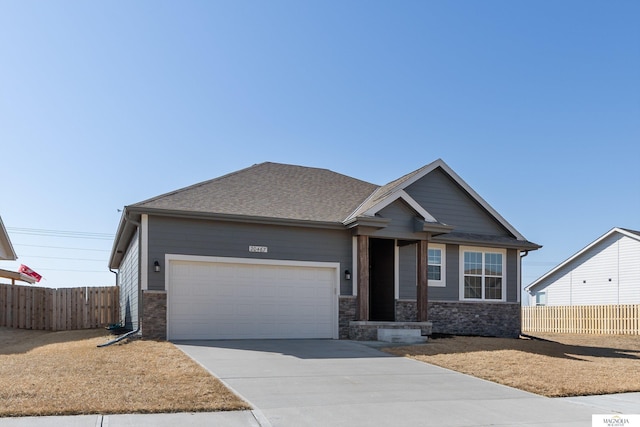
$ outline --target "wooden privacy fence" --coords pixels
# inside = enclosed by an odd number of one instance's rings
[[[599,305],[597,306],[540,306],[522,307],[522,332],[530,332],[584,334],[621,334],[640,335],[640,305]]]
[[[57,289],[6,284],[0,284],[0,326],[23,329],[46,330],[53,331],[98,328],[117,322],[119,317],[119,300],[118,287],[91,287],[61,288]]]

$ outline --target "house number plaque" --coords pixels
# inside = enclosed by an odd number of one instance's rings
[[[264,246],[249,246],[249,252],[260,253],[267,253],[268,251],[268,247]]]

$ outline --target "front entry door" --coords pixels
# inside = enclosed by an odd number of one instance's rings
[[[395,321],[395,294],[394,277],[395,241],[390,239],[370,239],[370,246],[369,250],[370,262],[370,320],[375,321]]]

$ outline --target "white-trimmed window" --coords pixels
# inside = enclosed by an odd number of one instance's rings
[[[433,244],[428,244],[428,252],[427,256],[428,260],[427,264],[428,272],[428,286],[437,286],[442,287],[446,286],[446,282],[445,278],[446,274],[445,263],[445,245]]]
[[[498,249],[474,247],[461,247],[460,265],[461,269],[460,275],[461,279],[460,292],[460,300],[481,300],[502,301],[506,301],[506,251]]]
[[[535,293],[535,305],[538,306],[546,306],[547,304],[547,296],[546,292],[542,291]]]

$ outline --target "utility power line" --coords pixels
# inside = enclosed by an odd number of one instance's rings
[[[48,271],[69,272],[73,272],[92,273],[109,273],[109,270],[105,268],[104,270],[82,270],[62,269],[42,268],[39,268],[35,269],[39,272],[40,271]],[[46,279],[45,275],[42,277]]]
[[[82,232],[78,231],[54,230],[44,229],[24,228],[12,227],[7,227],[7,230],[17,234],[31,235],[51,237],[71,238],[105,240],[112,240],[115,236],[114,234],[108,233]]]
[[[106,262],[106,260],[104,259],[89,259],[83,258],[61,257],[53,257],[49,256],[33,255],[21,255],[21,257],[29,257],[36,258],[53,259],[66,260],[85,261]]]
[[[92,251],[99,252],[111,252],[110,250],[102,249],[79,248],[75,247],[50,246],[40,245],[24,244],[20,243],[14,243],[14,247],[15,246],[35,247],[40,248],[60,249],[69,250]]]

